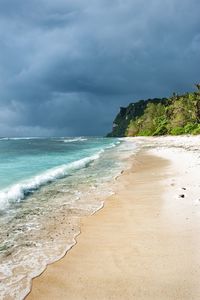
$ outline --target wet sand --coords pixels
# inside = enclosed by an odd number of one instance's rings
[[[171,300],[175,299],[186,300],[200,300],[200,217],[196,212],[200,212],[200,205],[192,200],[190,202],[190,194],[187,185],[187,197],[181,198],[180,195],[179,177],[172,162],[144,151],[140,151],[132,160],[133,165],[131,169],[124,172],[122,176],[118,178],[118,185],[116,194],[108,198],[105,203],[105,207],[92,216],[83,218],[81,222],[81,233],[77,239],[77,243],[67,254],[64,258],[49,266],[42,275],[34,279],[31,293],[27,296],[28,300],[58,299],[79,300],[85,299],[92,300],[144,299],[153,300]]]

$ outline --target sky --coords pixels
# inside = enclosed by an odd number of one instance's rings
[[[119,110],[119,106],[125,106],[140,99],[169,96],[174,92],[180,93],[194,90],[194,83],[200,82],[200,0],[65,0],[0,0],[0,136],[57,136],[104,135],[111,130],[113,119]]]

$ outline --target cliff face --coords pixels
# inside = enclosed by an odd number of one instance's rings
[[[113,122],[112,132],[111,132],[106,136],[109,137],[121,137],[126,136],[126,132],[129,125],[131,121],[136,119],[138,117],[142,116],[146,108],[148,103],[164,103],[168,99],[164,98],[161,99],[157,98],[153,98],[155,99],[141,100],[135,103],[131,103],[126,107],[121,107],[119,112]]]
[[[170,134],[174,135],[183,134],[200,134],[200,85],[196,85],[199,92],[187,93],[183,95],[178,95],[174,93],[172,97],[168,98],[141,100],[135,103],[131,103],[126,107],[121,107],[120,111],[114,120],[112,132],[107,135],[109,137],[138,136],[150,136]]]

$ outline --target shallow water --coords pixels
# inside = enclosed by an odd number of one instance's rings
[[[0,291],[1,299],[23,299],[30,289],[31,279],[42,272],[48,264],[62,257],[71,246],[75,244],[75,236],[80,233],[79,221],[81,216],[90,215],[102,207],[104,199],[113,192],[114,179],[127,165],[125,158],[136,151],[134,144],[125,140],[98,138],[78,138],[27,139],[0,140],[0,179],[10,174],[10,178],[5,179],[1,182],[0,195],[1,210],[0,219],[1,232],[0,241]]]

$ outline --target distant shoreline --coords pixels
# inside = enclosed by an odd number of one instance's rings
[[[195,92],[179,95],[175,93],[169,98],[155,98],[133,102],[126,107],[121,107],[119,112],[113,122],[113,127],[111,132],[106,136],[110,137],[133,136],[154,136],[177,135],[191,134],[196,135],[200,134],[200,84],[196,84],[197,91]]]

